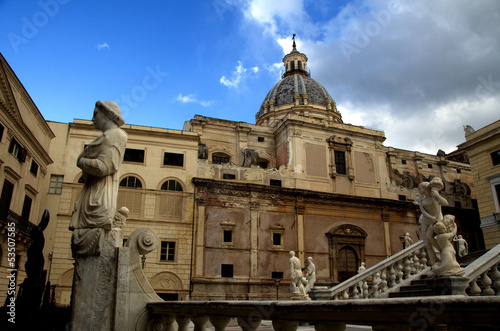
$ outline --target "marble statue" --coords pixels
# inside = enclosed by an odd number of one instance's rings
[[[440,260],[432,266],[432,271],[427,276],[462,276],[466,269],[460,267],[456,259],[456,252],[452,243],[452,238],[456,235],[457,229],[455,222],[455,216],[451,215],[445,215],[442,220],[437,222],[432,226],[433,230],[436,234],[436,239],[437,247],[440,253]]]
[[[407,248],[413,244],[413,240],[411,238],[409,233],[405,233],[403,240],[403,245],[404,247],[402,248]]]
[[[313,287],[316,280],[315,266],[312,260],[312,257],[308,257],[305,262],[305,268],[306,266],[305,273],[305,277],[307,281],[306,290],[306,294]]]
[[[290,251],[289,253],[290,257],[289,261],[290,263],[290,275],[291,279],[290,288],[290,292],[292,295],[298,293],[299,291],[299,285],[301,284],[302,274],[301,267],[301,263],[299,259],[295,256],[295,252],[294,251]]]
[[[311,300],[307,294],[306,287],[308,283],[307,279],[303,275],[301,267],[301,263],[299,259],[295,255],[295,251],[289,251],[290,259],[289,258],[290,265],[290,275],[291,279],[290,284],[290,292],[292,300]]]
[[[438,260],[433,247],[438,246],[434,237],[435,234],[432,225],[437,222],[441,221],[443,217],[441,210],[441,205],[448,205],[447,201],[439,195],[439,191],[444,188],[441,178],[435,177],[429,182],[424,182],[419,185],[419,190],[420,196],[414,203],[420,207],[421,215],[419,219],[420,226],[419,230],[428,254],[429,260],[433,266]]]
[[[119,179],[119,173],[127,141],[127,134],[119,128],[124,123],[119,106],[111,101],[97,101],[95,107],[92,120],[96,129],[102,130],[102,134],[84,148],[83,152],[77,157],[77,166],[82,170],[85,183],[83,188],[75,203],[75,207],[68,228],[73,231],[72,245],[73,249],[73,254],[77,253],[81,255],[99,255],[102,244],[104,233],[111,230],[112,224],[116,209]]]
[[[360,273],[366,270],[365,263],[366,262],[361,262],[361,263],[360,267],[359,267],[357,272]]]
[[[457,255],[459,256],[457,257],[462,257],[468,254],[468,246],[467,241],[461,236],[463,235],[458,235],[458,238],[456,235],[453,239],[454,242],[457,242],[458,250]]]

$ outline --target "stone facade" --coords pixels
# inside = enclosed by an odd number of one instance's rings
[[[145,261],[144,273],[156,292],[163,298],[184,299],[189,292],[191,261],[193,186],[191,180],[197,171],[198,136],[193,133],[125,124],[122,128],[129,135],[125,160],[121,168],[118,206],[127,206],[130,210],[124,235],[125,241],[135,229],[147,226],[158,234],[160,242],[159,248],[149,254]],[[48,122],[56,136],[51,145],[51,152],[54,156],[54,164],[49,167],[46,186],[50,186],[51,177],[62,176],[61,189],[52,193],[47,191],[45,203],[55,219],[47,233],[46,254],[52,251],[53,255],[50,278],[52,283],[56,285],[56,300],[62,304],[69,304],[70,299],[73,271],[73,261],[70,248],[71,233],[68,227],[76,198],[83,186],[79,181],[82,171],[76,167],[76,159],[84,146],[96,138],[101,133],[94,128],[91,121],[83,120],[75,120],[72,124]],[[175,162],[169,162],[168,157],[177,158]],[[166,243],[163,249],[162,255],[161,241]]]
[[[458,146],[459,150],[463,150],[467,153],[472,169],[481,220],[481,228],[483,229],[485,244],[487,249],[494,247],[500,242],[500,121],[497,121],[487,126],[476,131],[470,130],[465,135],[466,142]]]
[[[26,276],[24,265],[26,261],[26,253],[30,240],[29,231],[39,222],[44,209],[42,198],[45,188],[44,184],[48,167],[52,162],[49,152],[50,143],[54,135],[38,109],[21,83],[2,55],[0,53],[0,182],[2,193],[0,199],[0,231],[2,235],[0,241],[0,302],[4,302],[8,290],[9,280],[8,276],[13,274],[13,269],[17,269],[17,284],[21,284]],[[15,237],[9,236],[15,232]]]

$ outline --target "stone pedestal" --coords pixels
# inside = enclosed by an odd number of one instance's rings
[[[157,235],[149,228],[140,228],[132,233],[128,241],[128,247],[119,247],[121,233],[117,231],[112,231],[105,233],[100,255],[96,256],[76,256],[75,261],[75,273],[72,305],[73,305],[71,326],[73,331],[86,330],[118,330],[122,331],[131,330],[146,330],[150,318],[146,307],[146,303],[163,301],[154,291],[147,281],[141,268],[140,256],[148,253],[156,248],[159,241]]]
[[[470,281],[467,277],[436,277],[434,278],[424,278],[420,280],[425,282],[428,288],[432,290],[432,295],[466,295],[465,291]]]

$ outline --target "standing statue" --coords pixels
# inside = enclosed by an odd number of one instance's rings
[[[307,281],[306,289],[306,293],[311,290],[312,286],[313,287],[316,280],[315,266],[313,262],[312,261],[312,257],[308,257],[305,262],[305,268],[306,266],[305,273],[305,277]]]
[[[454,242],[457,242],[458,247],[458,251],[457,253],[458,257],[462,257],[468,254],[468,246],[467,241],[461,236],[463,235],[458,235],[458,238],[456,235],[453,239]]]
[[[95,128],[104,132],[93,141],[87,145],[77,159],[77,166],[82,169],[85,184],[76,201],[75,206],[69,226],[70,230],[74,231],[72,241],[73,255],[99,255],[101,249],[104,233],[111,230],[112,224],[116,209],[119,179],[119,172],[123,158],[127,141],[127,134],[119,128],[124,123],[119,106],[114,101],[97,101],[92,120]]]
[[[289,261],[290,263],[290,275],[291,279],[290,288],[290,292],[292,295],[299,293],[299,287],[301,283],[301,280],[303,276],[301,268],[301,263],[299,259],[295,256],[295,252],[294,251],[290,251],[289,253],[290,257]]]
[[[411,238],[409,233],[405,233],[404,237],[403,238],[403,247],[404,249],[407,248],[413,244],[413,240]]]
[[[456,252],[451,241],[454,236],[456,235],[457,229],[455,222],[455,216],[451,215],[445,215],[443,219],[432,226],[433,230],[436,234],[437,247],[440,252],[440,261],[436,263],[432,266],[432,271],[427,275],[431,277],[435,275],[442,276],[462,276],[466,269],[460,267],[456,259]]]
[[[432,227],[434,223],[441,221],[443,217],[441,210],[441,205],[448,205],[447,201],[439,195],[439,191],[444,188],[441,178],[435,177],[429,182],[424,182],[419,185],[419,189],[421,196],[418,200],[415,200],[414,204],[419,205],[422,214],[421,215],[419,220],[420,226],[420,233],[427,251],[431,264],[434,265],[438,260],[433,247],[437,247],[436,241],[434,238],[435,233]]]
[[[357,273],[360,273],[366,270],[365,263],[366,262],[361,262],[361,264],[359,268],[358,269]]]

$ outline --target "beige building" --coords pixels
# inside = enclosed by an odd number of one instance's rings
[[[34,226],[39,223],[44,207],[41,199],[45,189],[44,183],[48,167],[52,162],[49,152],[50,141],[55,136],[31,98],[15,74],[0,53],[0,183],[1,187],[0,204],[0,231],[2,235],[0,241],[0,302],[4,302],[9,286],[9,281],[7,277],[17,272],[17,284],[21,284],[26,276],[24,266],[26,259],[26,254],[30,239],[29,233]]]
[[[466,142],[458,146],[459,150],[465,150],[469,158],[472,169],[481,220],[481,227],[483,231],[486,248],[488,249],[493,247],[500,243],[500,120],[491,124],[476,131],[472,130],[466,131]]]

